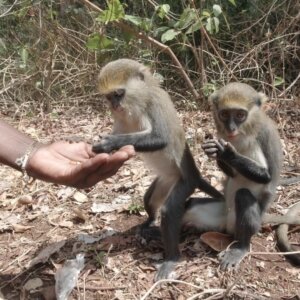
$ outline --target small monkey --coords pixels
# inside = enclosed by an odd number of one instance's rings
[[[216,198],[222,198],[222,194],[214,188],[200,175],[186,141],[184,132],[177,117],[177,113],[167,92],[162,89],[147,67],[133,60],[127,59],[120,59],[109,63],[103,67],[98,78],[98,86],[100,93],[107,99],[114,121],[113,134],[105,137],[97,144],[93,145],[93,151],[97,153],[102,152],[110,152],[126,145],[133,145],[136,151],[141,152],[143,160],[154,170],[156,177],[144,195],[144,203],[145,209],[149,217],[142,227],[142,233],[147,232],[147,228],[151,225],[156,218],[158,211],[161,207],[161,229],[165,252],[165,261],[160,268],[156,276],[156,280],[167,278],[174,267],[180,255],[179,250],[179,240],[181,225],[186,199],[198,188]]]
[[[260,107],[265,99],[264,95],[255,91],[251,86],[241,83],[230,83],[213,94],[210,98],[215,122],[219,139],[211,139],[206,141],[202,147],[208,156],[217,160],[217,163],[227,176],[224,188],[225,202],[218,199],[205,200],[201,199],[190,199],[187,204],[183,223],[191,223],[201,230],[224,231],[233,234],[236,241],[230,248],[221,252],[219,256],[221,268],[225,269],[236,268],[249,250],[251,238],[261,227],[263,217],[270,204],[274,199],[282,165],[282,151],[280,139],[276,126]]]

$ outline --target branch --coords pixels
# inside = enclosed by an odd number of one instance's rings
[[[144,41],[152,45],[153,45],[159,49],[163,52],[166,52],[171,58],[173,62],[176,66],[179,72],[187,84],[191,91],[191,92],[195,98],[199,99],[199,94],[196,90],[191,80],[176,56],[170,47],[164,44],[149,36],[145,35],[145,34],[134,29],[133,28],[122,21],[114,21],[115,25],[121,29],[123,31],[127,32]],[[88,0],[81,0],[81,1],[92,9],[99,12],[102,12],[103,10]]]

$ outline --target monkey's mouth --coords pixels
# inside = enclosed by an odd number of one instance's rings
[[[239,132],[237,131],[233,131],[235,132],[227,132],[227,135],[228,139],[235,139],[239,134]]]
[[[113,111],[120,112],[124,110],[124,109],[120,103],[121,102],[115,102],[113,101],[109,104],[111,104],[111,108]]]

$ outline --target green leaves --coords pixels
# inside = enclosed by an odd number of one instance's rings
[[[19,66],[21,69],[25,69],[27,66],[28,58],[29,54],[27,49],[25,48],[27,47],[23,47],[19,50],[19,54],[22,62],[21,62]]]
[[[165,42],[173,40],[180,32],[174,30],[174,29],[170,29],[168,30],[162,34],[161,39],[161,40],[164,44]]]
[[[96,20],[102,22],[106,24],[109,22],[119,20],[123,18],[124,18],[125,14],[124,9],[122,5],[119,0],[108,0],[107,2],[108,8],[102,12],[101,12],[99,16]]]
[[[212,8],[212,12],[211,13],[208,11],[203,11],[202,15],[205,19],[206,17],[206,22],[205,26],[206,30],[211,34],[220,32],[219,31],[219,27],[220,23],[219,16],[223,13],[222,9],[220,5],[215,4]]]
[[[156,9],[157,15],[162,19],[167,15],[170,10],[170,5],[168,4],[163,4],[156,7]]]
[[[141,28],[146,31],[149,31],[151,28],[151,21],[149,19],[131,15],[125,15],[124,18],[127,21]]]
[[[236,4],[235,0],[227,0],[234,6],[236,6]]]
[[[276,76],[275,77],[273,83],[274,87],[282,85],[284,83],[284,79],[282,77]]]
[[[198,18],[198,14],[196,10],[188,7],[187,9],[186,7],[180,17],[179,21],[174,24],[174,28],[176,28],[182,30],[186,29],[194,23]]]
[[[113,41],[102,35],[98,33],[95,33],[90,35],[86,43],[86,47],[90,50],[98,50],[111,48],[113,45]]]
[[[214,6],[213,4],[213,13],[215,17],[217,17],[222,13],[222,9],[219,5],[215,4]]]

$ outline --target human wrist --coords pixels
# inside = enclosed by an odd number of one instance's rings
[[[12,167],[20,171],[22,170],[21,166],[17,163],[17,159],[22,157],[30,147],[35,141],[29,136],[19,131],[5,122],[0,119],[0,131],[1,135],[0,144],[0,162]]]

